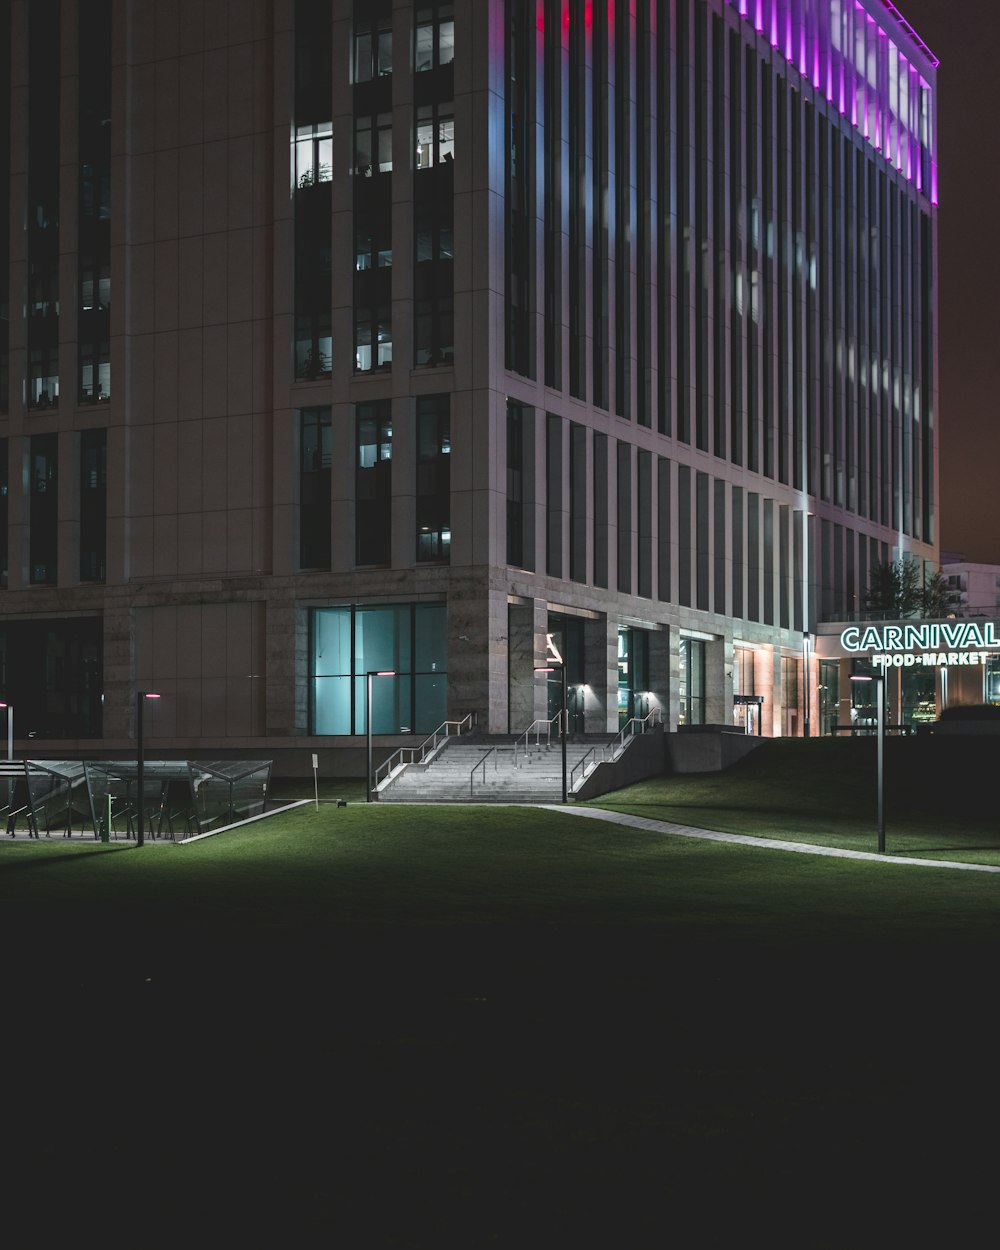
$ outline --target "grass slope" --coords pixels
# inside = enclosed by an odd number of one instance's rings
[[[876,745],[873,739],[777,739],[766,742],[738,765],[721,773],[666,776],[631,786],[595,801],[593,805],[712,829],[836,845],[850,849],[873,850],[875,845],[876,803]],[[997,819],[995,780],[1000,763],[1000,737],[934,737],[887,740],[885,764],[885,810],[889,853],[1000,864],[1000,826]]]

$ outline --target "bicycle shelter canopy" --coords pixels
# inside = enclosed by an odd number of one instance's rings
[[[27,760],[0,765],[0,809],[6,816],[7,833],[14,835],[18,822],[23,821],[32,835],[58,833],[69,835],[75,830],[112,837],[133,836],[138,810],[138,761],[79,761]],[[143,803],[144,823],[151,837],[190,837],[265,811],[273,762],[257,760],[242,761],[148,760],[144,762]]]

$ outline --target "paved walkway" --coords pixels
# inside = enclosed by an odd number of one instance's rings
[[[992,865],[920,858],[834,848],[820,845],[714,831],[607,810],[573,805],[546,805],[539,805],[546,810],[584,817],[670,835],[795,853],[873,861],[886,864],[990,873],[1000,873],[1000,865]]]

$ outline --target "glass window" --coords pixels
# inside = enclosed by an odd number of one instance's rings
[[[705,677],[705,642],[682,637],[679,643],[680,666],[678,682],[679,700],[678,725],[695,725],[704,723]]]
[[[448,2],[418,8],[415,35],[415,73],[427,72],[444,65],[450,65],[454,59],[454,3]]]
[[[301,380],[312,380],[330,375],[332,358],[332,337],[329,330],[330,315],[321,313],[313,317],[302,317],[297,319],[296,338],[296,379]]]
[[[390,113],[382,113],[373,117],[362,116],[355,119],[355,174],[362,177],[369,177],[377,173],[388,173],[392,171],[392,126]]]
[[[430,733],[447,718],[447,674],[446,611],[444,603],[380,605],[376,607],[352,605],[315,609],[312,613],[311,648],[311,732],[318,734],[367,734],[368,672],[391,671],[394,675],[371,678],[372,731],[379,734]]]
[[[105,429],[82,431],[80,440],[80,580],[101,582],[105,580],[106,547],[107,433]]]
[[[373,18],[356,17],[354,46],[355,56],[355,82],[368,82],[374,77],[384,77],[392,73],[392,52],[391,13],[386,13]]]
[[[332,141],[332,121],[296,127],[294,149],[294,171],[296,188],[304,189],[332,180],[333,148]]]
[[[648,652],[649,640],[648,631],[619,625],[618,634],[618,701],[619,725],[624,726],[631,718],[644,716],[648,713],[649,673]]]
[[[390,310],[388,306],[379,306],[374,308],[365,307],[358,310],[356,318],[355,353],[355,370],[359,372],[371,371],[390,367],[392,362],[392,335]]]
[[[451,534],[450,523],[450,402],[448,394],[433,396],[424,396],[417,399],[417,451],[416,482],[417,562],[443,562],[449,559]]]
[[[430,168],[438,164],[452,162],[454,154],[454,116],[449,112],[440,112],[438,104],[419,105],[417,112],[416,143],[416,166],[418,170]],[[453,107],[448,103],[447,108]]]
[[[29,579],[32,584],[52,584],[56,582],[57,535],[58,519],[58,436],[54,434],[32,436],[30,440],[30,492]]]
[[[355,492],[356,562],[360,565],[389,565],[391,550],[392,428],[389,402],[382,401],[357,405],[357,457],[355,475]]]
[[[299,532],[300,536],[299,565],[305,569],[318,568],[329,569],[331,561],[331,515],[332,437],[331,412],[329,406],[302,409],[299,414],[300,430]]]

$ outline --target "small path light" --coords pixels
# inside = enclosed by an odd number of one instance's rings
[[[144,844],[144,739],[143,735],[144,721],[144,706],[147,699],[156,700],[162,697],[158,693],[142,691],[137,691],[137,698],[137,846],[141,848]]]

